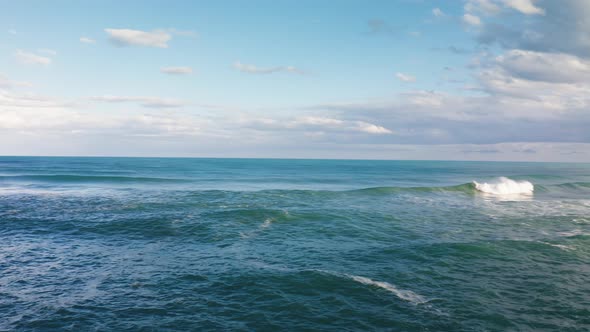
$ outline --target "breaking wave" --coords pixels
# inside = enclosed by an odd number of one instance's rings
[[[504,177],[500,177],[497,181],[489,183],[485,182],[484,183],[480,183],[473,181],[476,190],[487,194],[500,195],[530,194],[532,194],[534,190],[534,186],[531,182],[527,181],[517,181]]]

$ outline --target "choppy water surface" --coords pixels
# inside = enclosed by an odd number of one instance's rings
[[[0,157],[0,330],[44,331],[59,330],[86,331],[282,330],[517,331],[585,331],[590,329],[590,164],[573,164],[450,162],[99,158],[44,158]]]

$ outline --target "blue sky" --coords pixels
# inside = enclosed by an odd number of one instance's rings
[[[0,14],[0,142],[0,154],[258,157],[511,160],[590,161],[590,108],[590,4],[583,0],[492,0],[438,1],[401,0],[395,1],[80,1],[6,1]]]

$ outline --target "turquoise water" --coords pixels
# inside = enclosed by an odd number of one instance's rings
[[[590,164],[455,162],[118,158],[68,158],[0,157],[0,330],[35,331],[165,331],[206,330],[445,331],[590,331]],[[483,193],[471,181],[496,183],[499,176],[534,184],[534,194]]]

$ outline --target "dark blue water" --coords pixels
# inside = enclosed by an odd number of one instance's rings
[[[64,158],[0,157],[0,331],[151,331],[222,330],[433,331],[586,331],[590,329],[590,164],[381,161],[112,158]],[[492,191],[482,192],[472,181],[492,183]],[[519,191],[526,181],[534,185],[534,192]]]

